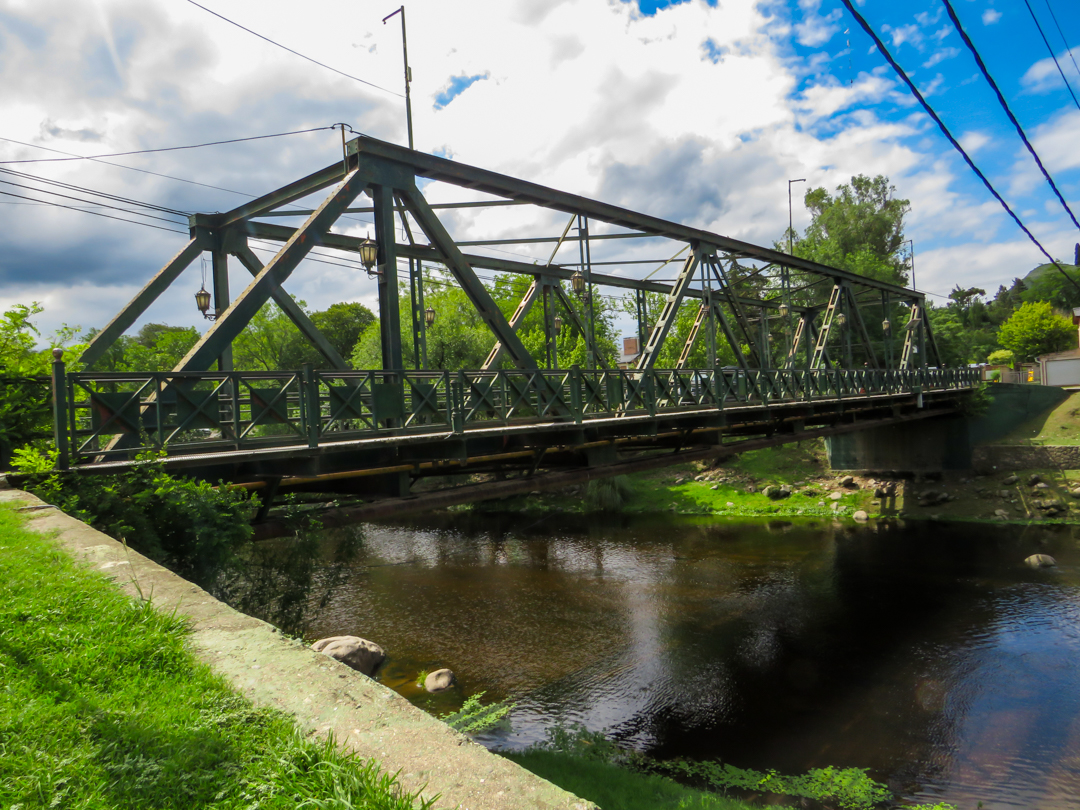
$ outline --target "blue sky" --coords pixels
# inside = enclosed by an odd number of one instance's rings
[[[798,178],[832,189],[855,174],[886,174],[911,205],[906,234],[915,241],[919,287],[943,296],[956,284],[993,290],[1032,269],[1042,258],[977,181],[837,0],[685,0],[681,3],[605,0],[414,0],[407,4],[416,148],[766,245],[781,237],[787,222],[787,179]],[[206,7],[371,84],[355,82],[267,44],[182,0],[0,0],[0,139],[0,162],[54,156],[43,149],[91,155],[322,127],[342,121],[372,136],[404,143],[400,25],[380,23],[389,9],[341,0],[321,0],[298,19],[289,0],[264,0],[255,13],[245,0],[205,0]],[[2,196],[5,229],[0,229],[0,304],[42,301],[44,332],[66,322],[101,327],[183,243],[183,235]],[[1068,260],[1079,235],[1041,178],[937,0],[863,0],[858,7],[986,174],[1054,255]],[[223,210],[330,163],[340,154],[340,135],[326,130],[288,138],[112,160],[128,168],[88,162],[0,166],[189,212]],[[1080,116],[1022,2],[955,0],[956,11],[1069,202],[1080,208]],[[290,291],[318,309],[340,300],[374,301],[375,289],[363,273],[310,262],[289,281]],[[562,218],[539,213],[530,223],[505,209],[478,218],[447,218],[448,226],[462,238],[499,238],[539,225],[561,233]],[[202,326],[189,301],[202,276],[195,266],[147,318]],[[1080,78],[1043,0],[1030,0],[1079,97]],[[1069,43],[1080,62],[1080,4],[1048,0]],[[432,199],[460,199],[461,193],[431,185]],[[342,226],[361,235],[371,226],[360,215]],[[797,228],[809,221],[797,195],[794,213]],[[39,196],[4,184],[0,190]]]

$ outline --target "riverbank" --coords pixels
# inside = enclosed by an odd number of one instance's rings
[[[508,807],[584,810],[595,807],[477,745],[380,684],[210,597],[208,593],[26,492],[0,491],[0,658],[6,682],[17,686],[0,692],[0,740],[20,740],[19,747],[0,745],[0,805],[36,807],[295,807],[301,801],[339,795],[375,810],[406,810],[418,802],[492,810]]]

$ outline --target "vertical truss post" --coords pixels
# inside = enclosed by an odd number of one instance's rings
[[[893,368],[893,339],[892,341],[893,327],[889,295],[887,291],[881,291],[882,307],[883,348],[885,368]],[[889,326],[887,330],[884,325],[887,322]]]
[[[772,369],[771,352],[769,334],[769,320],[767,308],[763,307],[759,308],[760,330],[760,357],[762,370]]]
[[[676,318],[679,306],[691,282],[700,259],[699,247],[694,246],[666,300],[660,316],[649,337],[649,341],[640,358],[637,367],[641,370],[650,370],[654,365],[668,333]]]
[[[415,366],[419,369],[427,369],[426,332],[426,315],[424,303],[423,278],[423,267],[421,261],[410,259],[410,290],[412,302],[414,338]]]
[[[639,289],[635,291],[636,305],[636,317],[638,333],[638,355],[643,351],[648,338],[648,334],[651,330],[648,323],[647,300],[645,291]]]
[[[738,297],[720,261],[714,256],[710,256],[708,260],[713,272],[714,276],[720,285],[720,293],[726,298],[728,305],[737,324],[745,339],[751,354],[750,361],[760,369],[762,362],[760,355],[761,348],[753,335],[753,330],[739,302]],[[730,333],[727,338],[739,354],[737,341]],[[747,361],[743,360],[744,368],[749,368]]]
[[[378,292],[382,362],[384,370],[400,371],[404,368],[401,338],[397,268],[396,234],[394,224],[394,196],[391,188],[379,184],[372,187],[373,191],[375,230],[377,246]],[[394,381],[394,375],[387,375],[386,382]]]
[[[594,291],[591,270],[591,252],[589,239],[588,218],[583,215],[578,215],[578,224],[580,266],[586,282],[585,309],[584,313],[588,330],[585,336],[587,347],[587,368],[594,370],[597,366],[597,354],[595,339],[595,308]]]
[[[939,368],[944,367],[944,363],[938,348],[929,317],[929,312],[925,306],[925,299],[923,299],[923,309],[926,314],[924,318],[925,341],[929,342],[930,347],[933,351],[936,363]],[[927,365],[927,360],[928,354],[924,353],[922,366]]]
[[[228,255],[220,246],[212,250],[212,266],[215,319],[223,314],[228,308],[230,301],[228,269]],[[222,352],[218,359],[218,371],[227,372],[233,370],[232,347],[230,343]]]
[[[880,368],[873,348],[871,340],[855,296],[849,285],[845,285],[849,302],[853,322],[858,331],[859,338],[865,348],[867,359],[867,363],[870,368]]]

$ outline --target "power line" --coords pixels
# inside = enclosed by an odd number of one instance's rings
[[[0,195],[8,196],[20,199],[29,200],[35,203],[49,205],[99,216],[111,219],[130,223],[186,235],[187,231],[181,231],[135,220],[131,220],[102,213],[95,211],[29,197],[8,192],[0,191]]]
[[[0,161],[0,164],[13,164],[55,162],[66,162],[78,160],[97,160],[103,158],[158,153],[193,149],[288,136],[332,129],[334,128],[327,126],[287,132],[217,141],[197,144],[105,154],[90,156],[76,156],[61,158],[48,158]]]
[[[1057,68],[1077,108],[1080,109],[1080,103],[1067,80],[1059,62],[1030,4],[1029,0],[1024,0],[1026,6]],[[846,5],[847,0],[844,0]]]
[[[186,212],[107,193],[26,173],[8,169],[0,168],[1,173],[44,184],[88,194],[123,203],[177,216],[186,217],[190,214]]]
[[[1071,49],[1053,10],[1050,4],[1050,0],[1044,0],[1048,10],[1053,20],[1069,56],[1079,76],[1080,74],[1080,66],[1078,66]]]
[[[334,68],[273,40],[222,15],[192,0],[187,1],[193,5],[232,25],[237,27],[275,46],[340,75],[350,79],[401,98],[405,98],[403,95],[368,81]]]
[[[100,208],[105,208],[154,219],[172,224],[182,224],[177,223],[173,220],[147,213],[133,211],[129,209],[102,203],[98,203],[82,198],[64,194],[59,192],[42,189],[6,180],[0,180],[0,184],[8,185],[26,190],[31,190],[56,196],[78,202],[90,203]]]
[[[887,48],[862,16],[854,7],[851,0],[842,0],[845,6],[864,30],[872,39],[881,53],[908,87],[927,113],[935,122],[946,137],[1005,210],[1021,229],[1055,267],[1080,291],[1080,284],[1070,276],[1065,271],[1051,256],[1005,201],[951,133],[911,80],[891,55]]]
[[[963,28],[949,0],[942,0],[946,8],[948,14],[960,36],[971,52],[980,70],[994,91],[1002,107],[1011,121],[1024,144],[1076,227],[1080,230],[1080,224],[1029,140],[1020,124],[1011,110],[996,82],[992,77],[973,43]]]

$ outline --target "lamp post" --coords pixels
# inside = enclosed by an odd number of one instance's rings
[[[806,178],[802,178],[798,179],[788,179],[789,216],[789,228],[788,232],[789,242],[789,255],[793,255],[793,217],[792,202],[791,187],[793,183],[800,182],[806,182]]]
[[[916,289],[915,280],[915,268],[914,253],[913,240],[907,240],[902,244],[906,244],[910,246],[910,262],[911,274],[912,290]]]
[[[406,23],[404,5],[382,19],[384,26],[387,21],[395,15],[400,13],[401,17],[405,83],[405,98],[407,118],[408,144],[410,150],[414,148],[411,108],[410,88],[411,82],[411,69],[408,62],[407,51]]]

